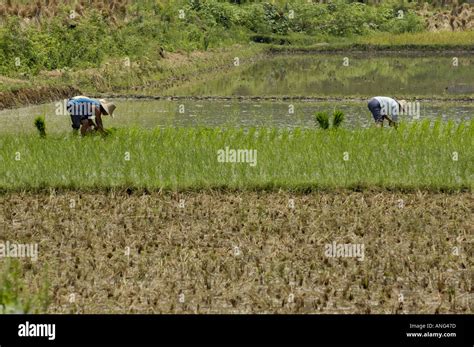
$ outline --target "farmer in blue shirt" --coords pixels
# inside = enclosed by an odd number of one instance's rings
[[[398,101],[392,98],[383,96],[377,96],[370,99],[368,103],[368,107],[372,114],[374,118],[377,127],[383,127],[383,123],[385,119],[388,120],[390,126],[397,126],[398,119],[398,115],[405,110],[407,103],[405,100]]]
[[[80,130],[83,136],[92,131],[98,131],[102,133],[106,133],[102,122],[102,115],[110,115],[113,119],[113,113],[116,107],[114,103],[101,99],[97,100],[83,96],[77,96],[68,100],[67,105],[67,109],[70,114],[72,123],[72,128],[76,131]]]

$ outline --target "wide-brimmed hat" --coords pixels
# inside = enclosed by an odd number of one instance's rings
[[[106,114],[112,116],[110,117],[114,118],[113,113],[116,108],[116,105],[112,102],[108,102],[104,99],[100,99],[99,102],[101,106],[105,111]]]

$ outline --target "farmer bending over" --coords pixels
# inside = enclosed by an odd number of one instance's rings
[[[98,131],[101,133],[105,133],[102,121],[102,115],[110,115],[113,119],[113,113],[116,107],[114,104],[103,99],[98,100],[86,97],[87,96],[77,96],[68,100],[67,105],[67,109],[71,116],[72,127],[76,133],[80,127],[81,135],[83,136],[92,131]]]
[[[386,118],[391,126],[397,127],[398,115],[405,109],[406,105],[406,101],[402,100],[398,101],[389,97],[382,96],[378,96],[369,100],[368,107],[374,117],[375,123],[377,127],[383,127],[383,123]]]

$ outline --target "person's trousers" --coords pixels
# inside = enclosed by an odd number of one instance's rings
[[[71,114],[72,128],[76,130],[80,128],[82,120],[90,118],[88,116],[78,115]]]
[[[373,97],[370,101],[369,99],[368,107],[373,116],[376,123],[382,123],[384,118],[382,114],[381,113],[382,108],[378,100],[374,98]]]

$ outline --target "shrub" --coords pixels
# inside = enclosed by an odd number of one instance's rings
[[[424,26],[423,20],[413,12],[409,11],[410,12],[403,12],[405,13],[403,17],[399,18],[395,16],[389,20],[385,22],[380,26],[380,30],[398,34],[403,33],[407,33],[418,32],[423,30]]]

